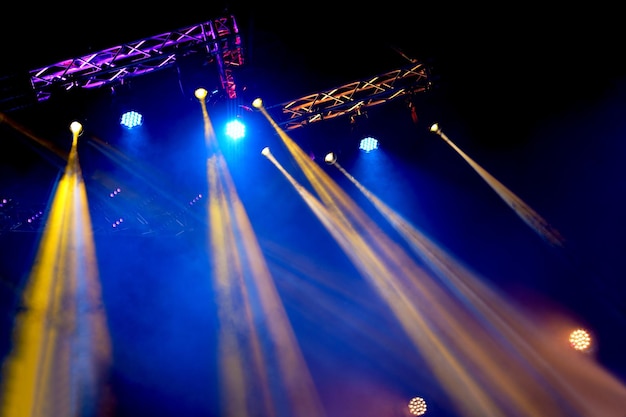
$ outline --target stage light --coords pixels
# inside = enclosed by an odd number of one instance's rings
[[[124,219],[121,217],[111,223],[111,227],[114,229],[120,229],[124,222]]]
[[[133,90],[133,84],[129,82],[127,83],[124,82],[111,88],[112,96],[112,101],[119,113],[119,117],[118,121],[121,126],[127,129],[131,129],[138,126],[142,125],[143,121],[143,116],[136,109],[137,97],[141,95],[141,91]]]
[[[261,153],[265,156],[269,156],[270,155],[270,151],[269,147],[266,147],[262,149]]]
[[[359,149],[360,149],[366,152],[369,152],[378,148],[378,140],[370,136],[368,136],[360,140]]]
[[[337,157],[336,153],[332,152],[329,152],[325,157],[324,159],[327,164],[331,165],[337,162]]]
[[[357,108],[355,113],[350,116],[350,123],[353,136],[359,140],[359,149],[364,151],[367,153],[379,148],[379,142],[372,134],[372,129],[369,122],[368,113],[363,109]]]
[[[571,347],[577,351],[586,352],[591,350],[591,336],[586,330],[580,329],[576,329],[570,333],[569,338],[569,342]]]
[[[72,133],[73,138],[72,139],[72,146],[76,145],[79,135],[82,134],[83,129],[82,124],[76,121],[75,121],[70,124],[70,130]]]
[[[189,200],[189,205],[192,206],[198,203],[203,199],[203,195],[200,193],[199,192],[190,202]]]
[[[120,124],[125,127],[129,129],[139,126],[143,125],[143,115],[133,110],[123,113],[120,120]]]
[[[83,128],[81,123],[77,121],[75,121],[70,124],[70,131],[76,136],[80,135],[82,132],[82,130]]]
[[[206,89],[202,88],[197,88],[194,93],[196,98],[201,101],[205,100],[208,94],[208,92]]]
[[[226,124],[226,135],[232,139],[236,140],[240,139],[245,136],[245,124],[238,119],[236,119],[231,121]]]
[[[117,195],[121,193],[121,188],[117,187],[117,188],[109,193],[109,197],[113,198],[117,196]]]
[[[43,215],[43,211],[39,210],[40,211],[36,211],[34,214],[30,215],[28,219],[27,218],[27,223],[32,224],[34,224],[36,220],[42,217]]]
[[[411,415],[420,416],[426,413],[427,409],[426,403],[424,399],[419,397],[414,397],[416,398],[411,399],[408,406]]]
[[[252,105],[254,108],[260,109],[263,105],[263,102],[261,98],[255,98],[257,99],[253,100]]]

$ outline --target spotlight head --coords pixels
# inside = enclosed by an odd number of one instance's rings
[[[263,102],[261,98],[257,98],[253,100],[252,105],[254,108],[259,109],[263,106]]]
[[[438,125],[438,123],[434,123],[430,128],[430,131],[438,134],[442,131],[441,130]]]
[[[197,99],[202,101],[203,100],[207,97],[208,93],[208,91],[204,88],[199,88],[195,90],[194,94]]]
[[[73,134],[77,136],[82,133],[82,130],[83,128],[81,123],[77,121],[75,121],[70,124],[70,129]]]
[[[263,156],[268,156],[270,155],[270,151],[269,147],[264,147],[261,152]]]
[[[324,159],[327,164],[331,165],[335,164],[337,160],[337,156],[336,153],[332,152],[329,152],[325,157]]]

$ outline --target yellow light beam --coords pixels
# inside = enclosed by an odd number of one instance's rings
[[[451,389],[462,390],[466,401],[471,399],[475,408],[484,414],[484,410],[490,410],[490,415],[499,416],[494,405],[485,394],[481,392],[461,363],[452,354],[451,350],[443,345],[443,340],[437,336],[434,330],[411,297],[415,291],[410,291],[406,284],[393,276],[397,275],[403,277],[402,267],[386,265],[387,261],[377,253],[345,219],[337,217],[334,212],[322,204],[301,185],[296,182],[275,160],[271,159],[287,177],[327,229],[335,238],[355,265],[370,281],[378,291],[382,298],[392,310],[409,337],[422,352],[439,378]],[[437,303],[430,301],[427,307],[423,305],[422,309],[440,309]],[[415,266],[410,271],[422,278],[422,271]],[[405,267],[411,262],[405,259]],[[419,281],[410,283],[420,285]],[[446,360],[436,359],[442,356]],[[424,305],[427,300],[423,299]]]
[[[441,284],[432,274],[415,264],[402,249],[376,228],[372,221],[331,181],[324,176],[284,133],[278,131],[289,150],[295,150],[294,158],[305,166],[301,167],[325,204],[311,204],[313,212],[325,214],[320,219],[341,245],[346,253],[375,287],[394,312],[407,333],[421,351],[457,407],[465,416],[508,416],[547,415],[563,417],[592,415],[590,407],[610,408],[603,404],[592,404],[572,395],[572,386],[568,383],[558,383],[554,376],[558,372],[546,368],[541,362],[543,351],[529,353],[515,344],[523,339],[506,329],[507,324],[490,316],[483,317],[473,304],[458,298],[459,290],[454,286]],[[612,392],[622,392],[615,385],[607,384]],[[610,407],[624,404],[617,397]],[[535,381],[535,377],[545,371],[540,382]],[[305,196],[305,202],[316,201]],[[510,378],[511,373],[516,375],[515,380]],[[299,193],[305,188],[297,186]],[[465,296],[474,295],[466,291]],[[582,390],[574,392],[584,394]]]
[[[17,316],[14,330],[14,345],[5,364],[2,389],[3,404],[0,410],[2,417],[46,417],[52,415],[104,415],[109,412],[111,404],[106,382],[110,356],[110,347],[105,315],[101,300],[95,253],[87,204],[76,148],[77,132],[74,137],[64,174],[57,184],[34,263],[23,296],[23,308]]]
[[[449,139],[437,124],[431,125],[431,131],[436,133],[466,161],[485,181],[514,211],[523,221],[540,235],[545,240],[552,245],[558,247],[562,247],[565,242],[564,237],[540,215],[520,198],[478,164]]]
[[[54,164],[63,168],[67,159],[67,152],[56,147],[50,142],[38,136],[29,129],[0,111],[0,123],[4,123],[33,141],[33,142],[49,152],[49,154],[56,156],[59,160],[52,161]],[[49,155],[43,155],[46,157]]]
[[[369,277],[372,283],[396,314],[401,323],[414,342],[424,350],[430,350],[433,356],[446,355],[448,364],[455,364],[456,373],[439,372],[442,378],[455,376],[464,381],[463,385],[467,391],[465,398],[471,398],[481,403],[487,408],[492,408],[487,397],[477,390],[466,371],[462,371],[462,366],[446,351],[416,308],[413,302],[408,296],[408,292],[401,280],[394,279],[394,275],[410,276],[414,274],[421,275],[421,271],[404,256],[401,261],[396,259],[403,251],[382,235],[363,215],[359,216],[354,213],[360,213],[357,207],[352,207],[348,210],[342,209],[340,205],[346,206],[351,204],[330,179],[324,178],[324,173],[309,159],[303,156],[305,154],[284,134],[280,137],[287,141],[287,147],[297,152],[295,157],[300,162],[311,166],[302,168],[307,176],[324,201],[324,205],[320,205],[316,200],[304,192],[306,202],[310,204],[313,210],[365,277]],[[375,252],[374,246],[383,251],[391,259],[395,259],[392,265],[387,265],[388,261]],[[348,217],[348,212],[350,217],[358,217],[361,223],[356,227]],[[304,187],[298,185],[301,195]],[[367,239],[376,236],[377,241]],[[429,336],[424,339],[422,331]]]
[[[214,279],[218,296],[221,331],[220,354],[224,360],[220,376],[223,382],[222,401],[227,414],[244,417],[259,415],[304,417],[312,415],[324,416],[316,390],[257,240],[218,144],[204,101],[200,99],[205,127],[205,142],[209,152],[207,160],[209,233],[211,245],[210,250],[214,271]]]
[[[626,391],[624,385],[595,363],[589,361],[564,349],[561,338],[555,337],[552,329],[542,328],[519,312],[502,296],[488,287],[450,257],[425,236],[375,196],[339,165],[334,165],[363,193],[415,250],[416,254],[426,261],[440,278],[442,284],[458,295],[457,299],[479,313],[478,318],[496,329],[508,342],[511,357],[523,359],[528,368],[515,372],[517,379],[526,379],[531,386],[534,382],[550,393],[567,400],[559,406],[566,410],[580,410],[581,415],[617,415],[626,404]],[[526,403],[525,384],[518,388],[513,386],[505,375],[499,375],[491,370],[489,362],[500,355],[502,362],[510,363],[506,371],[510,373],[516,364],[491,348],[484,348],[493,358],[485,362],[482,368],[497,383],[496,388],[501,391],[508,390],[511,397],[515,398],[519,409],[526,409],[529,413],[533,410]],[[600,401],[596,395],[590,394],[591,387],[606,394]],[[468,333],[454,332],[465,346]],[[539,412],[552,416],[555,411],[549,411],[543,403]],[[475,338],[477,334],[473,333],[469,335]]]

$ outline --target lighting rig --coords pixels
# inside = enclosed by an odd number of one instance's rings
[[[48,100],[55,91],[77,89],[93,89],[120,82],[124,79],[141,76],[169,67],[184,57],[201,54],[206,54],[214,58],[225,95],[228,99],[237,99],[237,93],[233,70],[244,65],[243,48],[236,20],[232,14],[183,28],[70,59],[29,71],[30,95],[35,95],[37,103]],[[432,85],[428,67],[414,59],[410,59],[406,66],[367,78],[265,108],[279,126],[286,130],[291,130],[345,115],[352,115],[401,97],[406,97],[429,90]],[[32,227],[32,223],[16,222],[17,216],[12,211],[13,205],[5,205],[0,212],[5,221],[0,222],[0,231],[24,231],[23,225],[30,225],[29,231],[39,229]],[[180,234],[187,228],[184,210],[169,210],[166,223],[174,226],[173,233]],[[23,97],[12,92],[16,96],[0,99],[0,104],[24,102]],[[163,228],[156,229],[151,225],[149,229],[152,234],[156,230],[163,234]],[[163,222],[163,213],[154,216]],[[5,91],[0,80],[0,92]]]
[[[374,76],[365,80],[354,81],[338,87],[312,94],[274,106],[266,107],[267,111],[284,130],[291,130],[324,120],[328,120],[345,115],[353,115],[375,105],[383,104],[395,99],[406,95],[424,92],[431,88],[431,79],[428,68],[423,64],[414,60],[407,66]]]

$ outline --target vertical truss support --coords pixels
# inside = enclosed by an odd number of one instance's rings
[[[233,17],[231,16],[232,22],[227,18],[215,20],[216,24],[220,26],[215,30],[221,35],[219,40],[213,44],[214,49],[210,51],[212,55],[216,57],[222,87],[229,99],[233,99],[237,98],[236,85],[233,75],[233,70],[238,67],[242,66],[244,62],[240,36],[229,36],[233,33],[238,34],[238,29]]]

